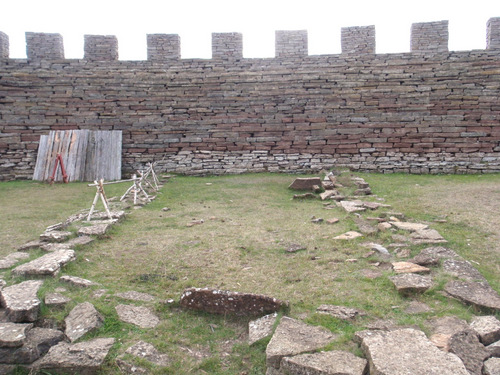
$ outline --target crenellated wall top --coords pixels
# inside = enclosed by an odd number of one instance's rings
[[[410,52],[415,53],[426,53],[431,54],[448,52],[448,21],[414,23],[411,27]],[[63,39],[60,34],[26,32],[26,38],[27,62],[38,62],[44,60],[65,60]],[[368,55],[376,53],[375,38],[375,26],[357,26],[341,28],[341,35],[342,55]],[[306,30],[292,31],[281,31],[275,31],[275,55],[277,59],[308,57],[308,35]],[[180,59],[180,37],[175,34],[147,34],[147,60],[154,62],[166,62]],[[84,35],[84,60],[91,62],[113,61],[119,60],[117,36],[109,35]],[[219,61],[237,61],[243,59],[243,37],[241,33],[212,33],[212,59]],[[500,49],[500,17],[488,19],[486,27],[486,49]],[[0,60],[9,59],[9,36],[0,31]]]

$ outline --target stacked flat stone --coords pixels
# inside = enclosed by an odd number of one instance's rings
[[[285,31],[281,30],[275,32],[275,54],[277,58],[301,57],[308,56],[308,35],[306,30],[292,31]]]
[[[98,35],[84,35],[84,59],[88,61],[114,61],[118,60],[118,41],[116,36],[110,35],[106,36]]]
[[[343,33],[351,38],[340,55],[307,56],[307,32],[277,31],[276,36],[276,58],[242,59],[241,33],[213,34],[213,59],[179,59],[178,36],[150,36],[150,61],[118,61],[117,39],[113,36],[86,36],[85,60],[50,60],[51,49],[44,48],[34,54],[44,61],[43,80],[39,79],[42,66],[34,60],[0,59],[0,85],[6,82],[11,89],[1,91],[2,115],[0,121],[0,180],[32,178],[40,136],[54,130],[67,129],[123,130],[122,164],[124,173],[134,173],[136,165],[145,165],[154,155],[160,169],[172,172],[196,175],[272,171],[309,172],[336,167],[346,167],[362,171],[417,173],[475,173],[500,172],[500,147],[498,143],[497,115],[498,89],[500,82],[497,66],[500,53],[500,32],[498,17],[488,22],[488,50],[437,52],[447,50],[447,22],[415,24],[412,34],[413,52],[377,55],[367,52],[375,50],[373,27],[348,28]],[[5,40],[0,48],[2,56],[8,55]],[[153,66],[163,61],[162,70]],[[32,95],[24,95],[27,87]],[[354,56],[346,51],[358,51]]]
[[[486,49],[500,49],[500,17],[495,17],[497,18],[490,18],[487,23],[487,36]]]
[[[26,32],[27,54],[27,58],[32,61],[36,61],[44,59],[49,60],[57,60],[64,59],[64,48],[63,39],[61,34],[40,33]]]
[[[346,27],[341,29],[341,49],[343,54],[374,54],[375,52],[376,41],[375,38],[375,27],[373,24],[372,26],[356,27]]]
[[[160,62],[167,60],[174,59],[180,59],[181,56],[180,51],[180,36],[175,34],[147,34],[147,57],[149,61]]]
[[[0,59],[8,59],[9,57],[9,39],[8,35],[2,32],[0,32]]]
[[[448,29],[448,21],[439,21],[435,22],[414,23],[411,28],[411,43],[410,50],[413,52],[427,52],[425,53],[434,52],[438,53],[441,52],[448,52],[448,40],[449,36]]]
[[[239,60],[243,58],[243,37],[241,33],[212,33],[212,58],[218,60]]]

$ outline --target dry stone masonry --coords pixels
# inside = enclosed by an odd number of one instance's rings
[[[424,173],[476,173],[500,171],[500,143],[498,95],[500,87],[500,18],[491,18],[487,25],[486,50],[448,51],[448,21],[413,24],[410,53],[377,54],[375,48],[375,28],[371,26],[342,28],[342,54],[309,56],[307,31],[276,31],[276,58],[244,58],[242,36],[238,33],[214,33],[212,37],[212,59],[180,59],[180,40],[177,35],[155,34],[147,35],[148,61],[118,61],[118,42],[115,36],[85,35],[83,59],[65,59],[62,38],[59,34],[26,33],[28,59],[9,59],[9,38],[0,31],[0,180],[32,177],[40,136],[55,130],[85,129],[98,130],[121,130],[123,134],[122,166],[125,173],[132,173],[138,165],[154,160],[162,160],[159,167],[169,171],[190,174],[217,174],[268,171],[308,171],[340,166],[367,171]]]

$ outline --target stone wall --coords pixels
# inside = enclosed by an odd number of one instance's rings
[[[118,44],[114,36],[86,36],[84,60],[63,59],[61,46],[55,34],[27,35],[29,59],[8,59],[8,37],[0,32],[0,180],[32,177],[40,135],[52,130],[77,129],[123,130],[122,164],[126,174],[149,161],[161,160],[160,166],[170,172],[201,174],[239,173],[245,171],[309,171],[336,166],[348,166],[355,169],[388,172],[435,173],[474,173],[500,171],[500,19],[494,18],[487,23],[487,50],[447,52],[447,22],[434,22],[412,26],[411,53],[375,54],[374,27],[348,28],[342,31],[343,54],[308,56],[306,31],[280,31],[276,33],[276,58],[252,59],[243,58],[242,37],[239,33],[213,34],[213,59],[179,59],[180,41],[178,36],[153,34],[148,36],[148,61],[118,61]]]

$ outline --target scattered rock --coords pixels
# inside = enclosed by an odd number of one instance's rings
[[[95,239],[89,236],[85,235],[80,235],[80,236],[70,239],[67,243],[71,246],[84,246],[89,244],[95,241]]]
[[[132,375],[143,374],[148,374],[151,372],[143,368],[117,357],[116,361],[116,365],[120,368],[121,374],[128,374]]]
[[[327,219],[326,222],[328,224],[335,224],[339,222],[339,219],[337,218],[330,218],[332,219]]]
[[[277,319],[277,313],[272,313],[274,314],[270,314],[263,316],[264,317],[249,322],[249,327],[248,344],[251,345],[260,340],[271,335],[275,324]]]
[[[98,224],[94,224],[89,226],[84,226],[78,229],[78,232],[77,232],[79,236],[93,236],[91,235],[97,236],[101,236],[105,234],[111,226],[111,224],[107,223],[102,223]]]
[[[67,231],[59,231],[56,230],[52,231],[44,232],[44,233],[40,235],[40,241],[51,242],[63,242],[68,240],[72,235],[72,233]]]
[[[424,313],[433,312],[433,310],[429,306],[424,303],[416,301],[411,301],[407,308],[405,308],[404,312],[408,314],[420,314]]]
[[[22,346],[26,338],[26,332],[30,330],[34,326],[31,323],[27,324],[22,324],[6,322],[0,322],[0,348],[10,347],[17,347]]]
[[[360,232],[365,235],[369,235],[374,234],[378,232],[378,229],[370,224],[370,223],[363,219],[356,217],[354,220]]]
[[[423,229],[421,230],[417,230],[410,235],[411,242],[414,244],[434,244],[447,243],[448,241],[443,238],[436,230],[432,229]]]
[[[452,336],[457,333],[465,330],[469,328],[469,327],[466,321],[453,316],[445,316],[447,317],[433,318],[426,322],[426,324],[429,328],[431,332],[430,340],[439,348],[445,351],[449,352],[449,342]]]
[[[299,244],[290,244],[286,249],[285,251],[289,253],[294,253],[298,251],[307,250],[307,247]]]
[[[484,360],[489,356],[489,354],[485,347],[479,342],[476,332],[470,329],[468,329],[454,334],[449,341],[450,352],[456,354],[461,360],[471,375],[482,375],[482,369]]]
[[[396,251],[396,256],[399,258],[408,258],[411,254],[411,249],[407,248],[396,248],[395,253]]]
[[[288,317],[283,317],[266,349],[266,363],[268,367],[279,369],[281,361],[283,357],[292,356],[320,349],[328,344],[335,339],[335,336],[329,331],[321,327],[311,326],[304,323]]]
[[[164,367],[168,366],[170,361],[168,356],[159,352],[154,346],[150,344],[143,341],[139,341],[134,345],[127,349],[125,353],[132,355],[132,356],[146,360],[160,367]]]
[[[429,277],[416,274],[412,273],[401,273],[403,274],[396,275],[389,278],[395,286],[398,292],[404,295],[415,293],[422,293],[429,289],[432,285],[432,279]]]
[[[386,231],[392,228],[392,225],[390,223],[386,222],[382,222],[378,224],[377,227],[380,231]]]
[[[62,266],[76,259],[74,250],[59,250],[48,254],[29,262],[21,265],[12,270],[12,275],[23,276],[35,275],[40,276],[54,276],[58,274]]]
[[[287,373],[299,375],[362,375],[366,374],[367,368],[367,360],[357,357],[351,353],[342,351],[329,351],[310,354],[304,354],[293,357],[284,357],[281,362],[281,368]]]
[[[337,195],[337,191],[333,190],[326,190],[326,191],[320,194],[320,196],[321,200],[325,200]]]
[[[65,319],[65,324],[66,326],[65,333],[69,340],[72,342],[78,339],[87,333],[98,328],[103,324],[104,318],[89,301],[76,305]]]
[[[0,291],[0,305],[4,306],[6,311],[6,316],[9,321],[17,323],[22,322],[33,322],[37,319],[40,307],[40,301],[37,297],[38,290],[43,285],[43,280],[29,280],[5,288]]]
[[[313,192],[318,194],[322,192],[322,189],[320,185],[314,185],[313,184],[312,189]]]
[[[429,273],[430,269],[411,262],[393,262],[392,264],[393,270],[397,273]]]
[[[35,327],[26,332],[26,336],[21,346],[12,348],[0,347],[0,358],[3,363],[12,364],[29,364],[40,358],[42,356],[53,346],[64,340],[64,334],[60,331],[53,329]]]
[[[45,305],[49,306],[60,307],[66,305],[69,301],[70,303],[71,299],[59,293],[47,293],[44,300]]]
[[[318,177],[315,177],[311,178],[296,178],[290,186],[289,184],[289,189],[297,190],[301,190],[312,191],[314,185],[321,186],[321,179]]]
[[[423,332],[409,328],[390,331],[378,331],[364,337],[362,341],[362,348],[369,362],[370,374],[397,375],[407,374],[416,375],[468,375],[467,371],[460,359],[456,356],[452,354],[443,352],[438,349],[428,340]]]
[[[362,276],[370,279],[374,279],[382,276],[382,272],[377,270],[369,269],[361,269],[360,272]]]
[[[86,279],[81,278],[74,276],[65,275],[60,277],[59,280],[70,284],[73,286],[80,287],[89,287],[99,285],[101,284],[99,284]]]
[[[375,210],[381,207],[385,207],[386,208],[391,207],[390,205],[374,202],[363,202],[363,207],[364,207],[371,210]]]
[[[366,207],[363,207],[363,202],[359,201],[350,201],[344,200],[340,202],[340,206],[347,212],[350,213],[357,212],[366,211]]]
[[[363,236],[362,234],[355,231],[350,231],[343,234],[337,236],[332,239],[339,240],[352,240]]]
[[[115,296],[125,299],[134,301],[151,302],[155,300],[155,298],[151,295],[150,294],[133,291],[126,291],[128,292],[116,293]]]
[[[413,232],[428,229],[428,225],[419,223],[415,223],[398,221],[391,221],[390,224],[395,227],[399,229],[408,231]]]
[[[73,248],[72,247],[69,242],[62,243],[46,243],[39,247],[44,251],[49,252],[53,252],[63,250],[70,250]]]
[[[496,357],[500,357],[500,341],[498,341],[494,343],[487,346],[487,350],[489,351],[490,355],[491,356]]]
[[[167,212],[171,210],[169,207],[163,207],[162,210],[163,212]]]
[[[475,316],[469,326],[479,335],[480,340],[482,344],[486,346],[494,343],[500,340],[500,321],[494,316]]]
[[[354,191],[354,195],[356,196],[365,195],[371,195],[372,193],[372,192],[371,188],[367,187],[369,188],[358,189]]]
[[[379,244],[373,243],[367,243],[362,245],[364,246],[371,249],[371,250],[376,251],[381,254],[385,256],[390,256],[390,254],[388,250],[383,246]]]
[[[500,358],[491,358],[484,362],[484,364],[483,371],[484,375],[500,375]]]
[[[204,311],[217,314],[252,315],[259,315],[272,313],[284,309],[288,309],[288,302],[282,301],[275,298],[257,294],[243,293],[206,288],[189,288],[184,291],[180,300],[180,305],[185,308]]]
[[[486,282],[486,279],[481,275],[479,271],[475,268],[467,260],[445,259],[442,265],[443,270],[447,273],[453,276],[469,281],[479,281]]]
[[[460,259],[460,256],[452,250],[442,247],[430,247],[422,250],[419,254],[409,261],[423,266],[438,265],[442,259]]]
[[[357,317],[366,315],[367,314],[363,311],[343,306],[329,305],[323,305],[319,306],[316,310],[317,313],[330,315],[339,319],[344,320],[351,321],[356,319]]]
[[[191,222],[186,224],[187,227],[192,227],[196,225],[200,225],[204,223],[204,220],[203,219],[195,220],[193,219]]]
[[[459,281],[450,281],[444,288],[445,292],[454,297],[468,304],[476,306],[480,308],[486,308],[498,311],[500,311],[500,297],[496,291],[487,283],[483,282]]]
[[[321,218],[317,218],[313,216],[311,220],[312,223],[318,224],[323,222],[324,220]]]
[[[44,370],[56,373],[72,373],[84,375],[97,374],[115,340],[114,338],[98,338],[92,340],[74,344],[69,344],[65,342],[61,342],[57,345],[52,347],[45,356],[33,365],[34,369],[39,371]]]
[[[114,307],[117,313],[120,320],[127,323],[133,324],[142,328],[153,328],[157,326],[160,321],[158,317],[151,312],[148,308],[140,306],[130,305],[125,305],[121,304]]]
[[[29,254],[28,253],[20,252],[16,252],[9,254],[5,257],[2,259],[0,259],[0,269],[6,269],[11,267],[18,263],[20,261],[29,258]]]

